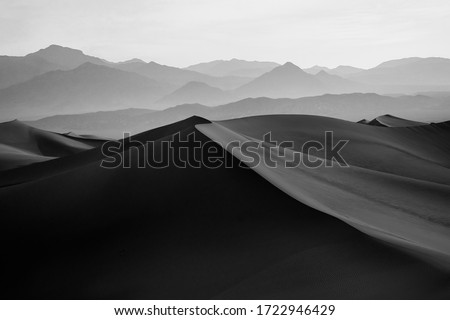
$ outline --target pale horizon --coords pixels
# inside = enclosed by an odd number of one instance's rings
[[[180,1],[136,1],[131,4],[122,2],[101,0],[94,3],[84,0],[53,3],[46,0],[8,2],[0,0],[0,27],[8,32],[4,33],[0,48],[0,55],[22,56],[54,44],[81,50],[86,54],[99,57],[114,62],[135,58],[178,67],[186,67],[193,64],[215,60],[229,60],[233,58],[254,61],[272,61],[282,64],[289,61],[304,69],[317,65],[333,68],[339,65],[349,65],[362,68],[371,68],[385,61],[409,57],[450,57],[450,45],[447,40],[450,27],[450,3],[442,0],[429,1],[425,3],[418,1],[378,1],[372,4],[355,1],[339,1],[323,0],[312,3],[295,1],[208,1],[202,0],[186,2]]]

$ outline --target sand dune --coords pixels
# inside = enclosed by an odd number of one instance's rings
[[[426,125],[428,124],[424,122],[414,121],[397,117],[390,115],[384,115],[375,118],[372,120],[367,122],[366,124],[377,126],[390,127],[404,127],[417,126]]]
[[[200,131],[215,141],[224,145],[232,141],[261,141],[263,134],[272,131],[274,140],[283,141],[294,141],[297,145],[293,150],[302,151],[300,147],[306,138],[323,142],[325,129],[333,131],[335,139],[349,140],[341,155],[350,166],[346,169],[336,165],[330,168],[322,167],[312,169],[301,166],[294,168],[287,168],[281,165],[277,168],[270,168],[261,163],[253,169],[280,189],[307,205],[336,217],[375,237],[404,246],[439,259],[443,259],[445,264],[450,264],[450,238],[449,234],[450,218],[447,211],[450,206],[450,162],[446,154],[450,153],[450,127],[447,122],[436,126],[416,127],[412,131],[408,128],[387,131],[383,128],[376,128],[328,118],[309,116],[269,116],[237,120],[197,126]],[[272,150],[273,159],[281,161],[288,158],[292,160],[292,151],[286,150],[286,156],[279,156]],[[246,154],[238,149],[236,156],[244,161]],[[326,154],[318,152],[316,156],[326,160]]]
[[[102,158],[98,148],[8,171],[17,176],[26,175],[28,179],[0,189],[0,240],[8,244],[3,252],[7,269],[2,276],[2,295],[11,298],[138,298],[142,299],[275,298],[315,299],[338,298],[448,298],[450,293],[448,271],[442,265],[436,266],[429,256],[419,258],[398,249],[398,242],[386,237],[379,241],[364,232],[377,236],[374,227],[379,231],[389,227],[379,222],[396,222],[404,218],[403,228],[389,229],[393,236],[403,235],[425,250],[446,254],[448,246],[448,224],[440,209],[449,202],[444,197],[448,187],[445,177],[448,169],[448,123],[412,128],[380,128],[320,117],[266,116],[212,123],[205,119],[195,117],[133,136],[136,141],[169,141],[179,131],[184,138],[193,133],[203,144],[226,139],[229,134],[245,139],[256,139],[269,128],[275,138],[295,138],[296,142],[319,137],[325,128],[336,130],[339,137],[356,139],[355,144],[349,143],[347,153],[351,174],[344,170],[306,172],[299,169],[286,177],[281,170],[268,177],[271,171],[264,168],[252,170],[227,153],[225,157],[234,164],[233,168],[180,168],[170,165],[165,169],[137,168],[143,148],[132,148],[122,154],[125,160],[130,159],[132,168],[102,169],[99,164]],[[392,206],[403,205],[409,191],[415,198],[407,208],[422,216],[401,212]],[[424,164],[429,173],[414,173],[408,162]],[[378,152],[385,153],[393,168],[389,169],[387,159],[378,164],[382,157],[368,160]],[[189,143],[191,157],[206,157]],[[416,237],[418,223],[424,224],[422,237]],[[389,190],[379,190],[385,180],[391,186]],[[292,182],[292,193],[282,188]],[[347,220],[339,215],[348,208]],[[329,211],[330,204],[336,205],[335,213]],[[409,208],[421,200],[420,208]],[[175,148],[175,155],[186,151]],[[429,214],[433,219],[426,220],[423,214]],[[25,193],[29,199],[21,202]],[[364,221],[367,229],[360,228]],[[413,253],[417,246],[410,246]]]
[[[2,144],[0,144],[0,171],[9,169],[17,167],[25,166],[33,163],[51,160],[53,157],[44,156],[40,155],[24,150],[10,146]]]
[[[101,145],[102,141],[85,137],[76,137],[49,132],[31,127],[19,121],[0,123],[0,171],[44,161],[52,159],[66,156],[90,149]]]
[[[67,157],[56,158],[51,161],[36,163],[31,166],[27,166],[5,171],[0,171],[0,188],[20,184],[31,181],[42,179],[69,171],[102,160],[104,156],[100,148],[93,148],[86,151],[77,153]],[[207,122],[209,122],[198,117],[192,117],[185,120],[172,124],[160,127],[147,132],[135,135],[131,137],[134,141],[138,141],[144,143],[148,141],[154,141],[174,134],[182,130],[193,123],[197,124]],[[105,140],[95,141],[102,144]]]

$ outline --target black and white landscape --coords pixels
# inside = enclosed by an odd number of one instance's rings
[[[390,31],[373,27],[370,8],[359,4],[350,13],[330,3],[330,11],[311,12],[318,20],[311,32],[321,38],[331,20],[349,51],[336,44],[336,56],[348,51],[350,58],[363,59],[350,49],[360,47],[358,33],[348,31],[347,20],[357,30],[360,23],[368,23],[363,30],[374,43],[367,43],[367,61],[379,61],[367,67],[347,63],[325,68],[322,52],[316,65],[301,60],[314,58],[314,48],[303,42],[303,51],[285,53],[283,61],[272,46],[299,48],[280,35],[279,42],[265,46],[253,24],[265,29],[268,23],[275,33],[281,17],[302,33],[310,18],[295,19],[302,5],[280,4],[279,11],[264,5],[250,11],[244,4],[242,17],[226,5],[211,17],[199,16],[197,3],[191,8],[177,2],[155,5],[139,3],[138,8],[93,5],[88,14],[75,3],[67,8],[41,4],[48,21],[29,20],[42,28],[14,31],[0,47],[0,187],[0,234],[4,272],[1,277],[1,299],[450,299],[450,53],[448,44],[429,48],[433,54],[416,57],[415,50],[400,58],[394,53],[422,37],[431,42],[448,40],[429,37],[426,32],[398,31],[407,40],[385,40]],[[390,27],[398,29],[405,17],[422,21],[443,21],[450,17],[450,7],[445,3],[423,6],[413,1],[412,10],[394,6],[400,12]],[[112,58],[134,46],[144,49],[145,28],[173,39],[155,41],[154,51],[132,51],[136,54],[123,62]],[[228,51],[221,14],[238,26],[230,26],[237,52],[247,57],[219,55],[216,50]],[[79,43],[74,31],[86,32],[83,22],[91,28],[84,39],[87,50],[47,41],[67,36],[67,43]],[[104,9],[110,22],[134,24],[125,37],[110,24],[93,22]],[[13,21],[21,21],[29,16],[27,6],[2,5]],[[177,23],[163,32],[156,26],[172,19],[204,21],[204,25],[181,26]],[[109,37],[117,40],[107,57],[99,54],[106,26],[110,27]],[[191,62],[174,66],[148,59],[152,55]],[[203,47],[198,46],[191,31],[202,30]],[[53,15],[71,9],[67,24]],[[389,48],[393,49],[392,59],[374,60],[378,55],[387,57]],[[208,48],[217,55],[212,59],[195,58],[209,55]],[[151,24],[144,13],[154,8]],[[265,48],[273,60],[257,52]],[[60,25],[48,35],[38,33]],[[97,47],[92,45],[95,35],[101,38]],[[215,0],[201,6],[214,9]],[[40,48],[31,49],[35,43],[47,43]],[[380,46],[380,52],[371,51],[369,46]],[[177,29],[186,39],[172,34]],[[179,12],[193,12],[190,18]],[[270,24],[264,14],[275,19]],[[252,20],[253,13],[262,20]],[[179,50],[172,48],[178,40]]]

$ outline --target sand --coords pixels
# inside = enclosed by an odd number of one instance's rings
[[[100,146],[103,141],[95,139],[68,136],[31,127],[19,121],[15,121],[5,122],[0,124],[0,171],[14,168],[66,156]]]
[[[270,171],[263,168],[258,172],[241,164],[238,158],[226,155],[234,164],[233,168],[177,168],[172,165],[164,169],[137,168],[139,149],[134,148],[123,157],[131,157],[131,168],[104,169],[99,166],[102,156],[97,148],[11,170],[0,176],[0,233],[6,270],[2,274],[2,298],[15,299],[208,299],[212,298],[235,299],[338,299],[342,298],[377,299],[448,298],[450,294],[450,272],[441,264],[417,255],[414,245],[406,252],[403,245],[360,228],[359,222],[375,223],[388,220],[390,211],[375,213],[375,209],[393,210],[389,204],[366,196],[369,191],[381,197],[397,192],[402,202],[412,191],[411,206],[420,201],[426,212],[441,217],[439,208],[446,203],[442,196],[447,187],[444,174],[448,167],[447,146],[438,143],[422,145],[421,141],[435,141],[437,136],[449,134],[446,124],[414,129],[374,127],[326,118],[296,118],[269,116],[215,123],[196,117],[137,135],[135,140],[160,142],[169,140],[179,131],[184,137],[193,132],[204,143],[227,138],[224,132],[255,139],[269,127],[278,135],[301,140],[319,135],[321,128],[332,128],[358,140],[348,151],[351,174],[336,170],[319,180],[320,171],[314,174],[298,173],[289,194],[276,179],[261,174]],[[427,239],[413,238],[425,252],[433,245],[436,252],[446,253],[445,234],[438,232],[443,226],[438,223],[435,231],[424,217],[404,215],[391,218],[406,219],[405,230],[393,230],[413,237],[418,222],[424,223],[426,232],[432,232]],[[405,160],[417,166],[426,163],[425,173],[415,173]],[[384,163],[373,165],[383,157],[368,161],[378,152],[386,152]],[[353,223],[337,215],[346,208]],[[309,193],[303,199],[295,195],[299,189]],[[327,211],[336,204],[336,214]],[[390,190],[380,190],[380,186],[390,186]],[[351,206],[340,198],[350,198]],[[358,185],[361,193],[354,192]]]

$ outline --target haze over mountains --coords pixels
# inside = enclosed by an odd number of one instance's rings
[[[182,104],[186,104],[197,103],[208,105],[213,105],[226,103],[230,101],[236,100],[232,92],[222,90],[208,85],[204,83],[195,81],[191,81],[178,89],[160,99],[155,102],[155,105],[163,107],[170,107]]]
[[[281,98],[277,99],[265,98],[250,98],[214,107],[210,107],[200,104],[184,104],[163,110],[132,109],[115,111],[68,115],[57,115],[34,121],[28,122],[31,126],[62,133],[70,131],[82,134],[90,133],[111,138],[123,138],[123,132],[137,133],[181,120],[196,115],[213,120],[222,120],[249,116],[273,114],[303,114],[336,117],[352,121],[375,118],[382,114],[390,114],[415,120],[427,122],[437,122],[450,117],[449,100],[422,95],[391,97],[369,93],[365,94],[357,93],[336,95],[329,94],[315,97],[306,97],[295,99]]]
[[[215,61],[193,65],[183,69],[135,59],[116,63],[88,55],[79,50],[53,45],[22,57],[0,56],[0,120],[31,119],[59,114],[71,114],[131,108],[141,108],[156,109],[167,108],[186,103],[197,103],[209,106],[215,106],[251,97],[288,98],[297,98],[331,93],[335,94],[364,92],[406,94],[421,92],[450,90],[450,60],[443,58],[412,58],[388,61],[367,71],[349,66],[340,66],[334,69],[315,67],[303,70],[290,62],[280,65],[274,62],[245,61],[236,59]]]
[[[329,74],[337,75],[345,77],[346,76],[363,71],[365,70],[363,69],[350,66],[344,66],[342,65],[335,68],[330,68],[316,65],[312,67],[304,69],[305,72],[312,74],[316,74],[322,71],[324,71]]]
[[[169,83],[175,86],[181,86],[193,81],[204,82],[204,83],[224,89],[232,89],[248,81],[248,78],[231,76],[217,77],[211,76],[197,72],[159,64],[155,62],[150,62],[148,63],[136,61],[130,61],[132,62],[117,64],[112,66],[125,71],[134,72],[158,81]]]
[[[232,75],[235,76],[256,77],[260,76],[265,73],[270,71],[280,64],[273,62],[248,61],[236,59],[231,60],[217,60],[209,62],[201,63],[187,67],[186,69],[195,71],[215,76],[228,76]]]
[[[420,86],[450,86],[450,59],[430,57],[432,58],[410,58],[394,60],[383,63],[374,68],[349,75],[349,77],[354,80],[372,84],[385,85],[394,85],[405,86],[409,85]]]
[[[0,90],[0,102],[2,116],[23,116],[34,117],[52,114],[77,113],[88,112],[94,110],[111,110],[135,107],[152,107],[150,102],[171,91],[171,87],[162,83],[134,73],[122,71],[117,69],[87,62],[74,69],[65,71],[61,70],[51,71],[10,87]]]
[[[59,70],[67,70],[75,68],[84,63],[89,62],[102,65],[107,63],[106,61],[98,58],[85,55],[82,51],[55,45],[52,45],[48,47],[29,54],[23,57],[16,57],[0,56],[0,89],[15,84],[29,80],[34,77],[50,71]]]

